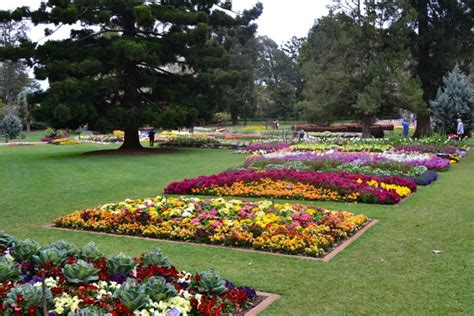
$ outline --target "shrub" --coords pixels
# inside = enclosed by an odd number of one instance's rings
[[[214,114],[212,120],[213,123],[222,123],[227,122],[231,120],[231,117],[229,113],[223,112],[218,112]]]
[[[16,116],[12,114],[7,114],[3,119],[0,124],[3,131],[3,135],[5,135],[5,138],[9,139],[13,139],[17,137],[21,133],[22,129],[22,124],[20,119]]]

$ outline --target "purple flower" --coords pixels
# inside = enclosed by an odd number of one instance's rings
[[[181,315],[179,310],[175,308],[172,309],[168,311],[168,316],[179,316]]]

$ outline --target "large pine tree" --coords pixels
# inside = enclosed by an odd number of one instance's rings
[[[121,148],[139,148],[138,129],[147,124],[154,125],[172,118],[178,120],[171,125],[187,124],[181,121],[197,115],[209,116],[216,101],[213,88],[219,79],[216,70],[226,69],[228,62],[226,50],[215,38],[218,30],[223,27],[246,26],[256,17],[247,11],[237,18],[230,16],[222,7],[229,9],[228,1],[222,3],[218,0],[166,0],[156,1],[134,0],[47,0],[38,10],[32,11],[25,7],[10,11],[0,11],[0,21],[31,19],[35,26],[52,23],[57,26],[71,25],[73,29],[68,39],[48,41],[42,44],[27,42],[18,47],[0,49],[0,59],[16,60],[24,58],[34,67],[37,80],[48,79],[50,86],[48,90],[38,95],[37,100],[42,104],[36,115],[54,127],[76,128],[87,123],[90,128],[102,130],[123,129],[125,133],[125,141]]]

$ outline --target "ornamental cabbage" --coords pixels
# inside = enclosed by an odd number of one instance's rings
[[[107,261],[107,271],[112,275],[117,275],[121,274],[126,275],[132,271],[135,267],[137,264],[131,257],[123,253],[120,253],[116,255],[108,258]]]
[[[82,260],[78,260],[77,263],[65,265],[63,269],[63,273],[69,282],[74,283],[89,283],[98,280],[98,275],[101,270],[97,269],[90,264]]]
[[[11,260],[5,257],[0,257],[0,283],[17,280],[19,277],[20,273],[14,261]]]
[[[33,255],[37,254],[41,247],[37,242],[30,238],[23,240],[15,241],[13,245],[14,247],[13,257],[16,259],[25,260],[29,260],[31,259]]]

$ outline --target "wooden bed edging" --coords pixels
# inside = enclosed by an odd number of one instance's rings
[[[257,295],[263,297],[264,297],[263,301],[249,310],[243,315],[248,316],[255,316],[259,314],[261,312],[266,309],[274,302],[280,298],[280,295],[271,293],[259,292],[257,290]]]

